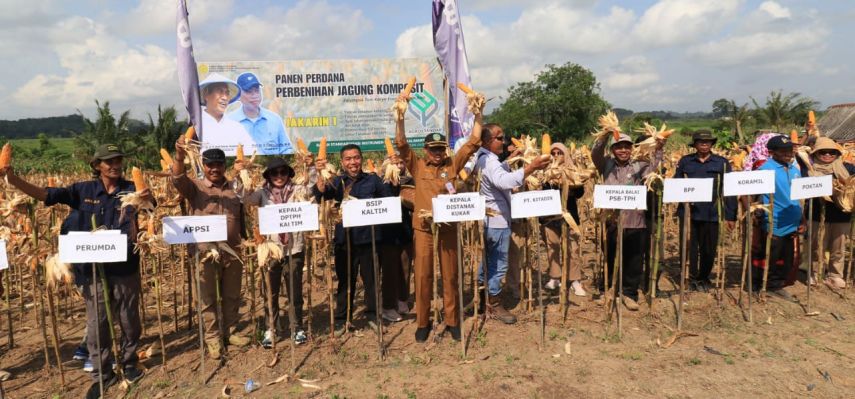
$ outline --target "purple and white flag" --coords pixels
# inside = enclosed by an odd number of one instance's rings
[[[466,96],[457,86],[458,82],[471,87],[471,82],[461,22],[456,0],[433,0],[433,10],[432,18],[434,46],[446,77],[449,90],[448,106],[449,110],[449,144],[453,149],[457,141],[470,133],[474,123],[474,116],[468,111]]]
[[[179,0],[176,18],[177,60],[177,67],[179,84],[186,109],[190,117],[191,124],[195,127],[197,137],[200,141],[202,137],[202,120],[198,73],[193,51],[187,9],[185,0]]]

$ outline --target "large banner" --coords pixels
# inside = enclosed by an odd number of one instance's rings
[[[203,148],[220,148],[232,157],[238,144],[243,144],[245,153],[256,152],[261,155],[286,154],[292,153],[299,137],[315,152],[321,137],[327,137],[329,150],[334,151],[349,143],[359,144],[365,150],[382,150],[384,137],[394,138],[395,126],[391,111],[394,101],[411,75],[417,78],[406,122],[408,141],[421,148],[425,136],[432,133],[445,133],[445,98],[442,85],[443,78],[440,66],[434,58],[410,59],[263,61],[239,62],[200,62],[198,66],[203,107]]]

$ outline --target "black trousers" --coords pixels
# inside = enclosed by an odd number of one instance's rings
[[[271,305],[272,316],[268,315],[269,319],[268,328],[275,331],[280,329],[279,318],[279,299],[283,282],[289,299],[294,304],[289,311],[289,325],[292,334],[298,329],[302,328],[303,314],[303,296],[302,294],[303,278],[304,254],[302,252],[291,256],[294,267],[293,273],[294,279],[293,283],[294,293],[291,292],[288,256],[285,256],[281,261],[277,261],[269,268],[268,273],[270,280],[270,292],[272,300]],[[265,308],[265,314],[269,310]]]
[[[622,289],[623,295],[631,298],[637,301],[638,295],[638,290],[642,281],[643,275],[643,265],[649,244],[647,240],[648,228],[637,228],[635,229],[624,229],[623,234],[623,249],[622,253],[623,261],[622,267],[623,271],[623,282]],[[617,278],[615,272],[617,245],[617,227],[613,225],[607,227],[608,236],[607,255],[609,280],[610,284]],[[601,288],[608,289],[608,287],[602,287]]]
[[[140,304],[141,281],[138,272],[128,276],[107,276],[107,289],[111,307],[112,319],[121,327],[114,332],[119,336],[120,364],[124,366],[135,366],[138,360],[137,352],[141,333]],[[91,375],[93,380],[98,381],[98,373],[99,353],[96,340],[100,339],[100,363],[105,380],[112,372],[112,360],[111,342],[108,319],[106,312],[104,293],[100,278],[95,287],[91,282],[81,286],[86,308],[87,347],[89,351],[89,359],[95,367]],[[97,290],[98,319],[95,316],[96,303],[93,289]]]
[[[359,245],[351,245],[350,258],[351,263],[350,276],[350,303],[351,317],[353,312],[353,299],[356,294],[356,287],[357,275],[362,277],[364,292],[365,311],[366,317],[372,319],[376,313],[376,306],[375,283],[373,266],[372,247],[370,243]],[[343,320],[347,318],[348,301],[347,268],[348,261],[346,245],[336,245],[335,252],[335,268],[338,281],[336,314],[335,319]]]
[[[767,290],[776,290],[791,285],[794,281],[795,237],[797,233],[795,233],[782,237],[772,236],[770,251],[771,262],[766,266],[770,268],[768,273]],[[765,258],[765,249],[766,235],[761,231],[755,232],[759,240],[759,244],[752,249],[755,266],[760,266]],[[762,284],[763,267],[752,267],[752,277],[755,290],[759,291]]]
[[[708,281],[716,260],[719,234],[719,222],[713,222],[690,220],[689,250],[688,254],[690,278],[695,281]],[[683,226],[682,219],[680,219],[680,246],[682,252],[683,250]]]

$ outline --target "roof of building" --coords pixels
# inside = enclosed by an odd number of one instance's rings
[[[839,142],[848,142],[855,141],[855,103],[832,105],[817,122],[818,127],[822,135],[833,139]]]

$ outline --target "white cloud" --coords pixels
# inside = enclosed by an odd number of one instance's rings
[[[634,36],[644,44],[652,46],[666,46],[680,44],[691,43],[699,37],[716,32],[729,20],[736,14],[743,0],[661,0],[644,12],[633,32]]]
[[[197,59],[206,61],[263,59],[272,60],[343,56],[357,44],[364,33],[372,29],[372,23],[361,11],[348,6],[331,4],[325,0],[315,1],[302,0],[288,10],[278,7],[272,7],[255,14],[244,15],[233,19],[231,23],[218,30],[212,30],[210,26],[205,26],[206,32],[213,32],[197,40],[198,35],[194,35],[194,45],[197,55]]]
[[[170,34],[175,29],[177,6],[177,0],[140,0],[138,4],[126,14],[118,16],[111,21],[114,30],[122,33],[136,35],[149,35]],[[202,24],[231,14],[234,0],[188,0],[187,4],[190,23],[192,28],[198,24]]]
[[[632,56],[609,68],[603,80],[604,86],[609,89],[619,90],[636,89],[647,86],[658,81],[660,77],[651,62],[645,56]]]
[[[758,7],[758,11],[762,12],[767,14],[774,19],[790,19],[792,16],[791,12],[789,9],[782,6],[778,3],[774,1],[765,1]]]
[[[90,107],[95,99],[130,102],[139,99],[149,99],[166,94],[175,83],[175,63],[173,55],[164,49],[155,45],[132,46],[111,34],[104,25],[84,17],[70,17],[49,28],[53,36],[65,34],[69,35],[65,41],[58,41],[51,46],[58,57],[63,73],[38,73],[12,93],[12,98],[17,104],[27,107],[39,107],[47,109],[63,109],[67,111],[71,108]]]

